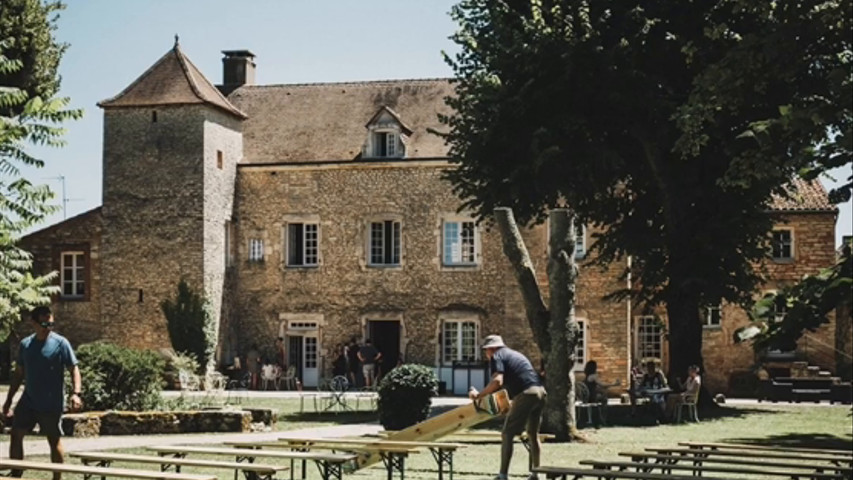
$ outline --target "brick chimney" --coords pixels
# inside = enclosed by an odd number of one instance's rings
[[[226,96],[232,91],[244,85],[253,85],[255,81],[255,70],[256,66],[253,59],[256,56],[248,50],[232,50],[228,51],[221,51],[224,55],[223,60],[223,84],[221,89]]]

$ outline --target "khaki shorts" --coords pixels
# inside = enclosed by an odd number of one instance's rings
[[[38,424],[40,433],[49,437],[58,437],[63,435],[61,424],[61,412],[37,412],[25,404],[18,403],[14,410],[13,423],[12,427],[15,429],[31,432],[36,424]]]
[[[538,387],[530,387],[513,399],[503,429],[503,433],[514,436],[518,435],[526,430],[530,434],[538,434],[541,422],[541,418],[545,403],[546,390],[540,386]]]

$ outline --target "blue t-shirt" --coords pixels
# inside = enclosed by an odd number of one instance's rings
[[[61,413],[64,409],[64,373],[67,368],[77,365],[78,361],[70,344],[66,338],[52,331],[44,341],[38,340],[34,334],[21,340],[17,363],[25,369],[25,390],[20,400],[37,412],[50,413]]]
[[[518,394],[531,387],[536,386],[542,386],[541,380],[538,374],[527,357],[520,353],[507,347],[503,347],[495,351],[490,362],[490,366],[492,373],[502,373],[504,386],[510,398],[514,398]]]

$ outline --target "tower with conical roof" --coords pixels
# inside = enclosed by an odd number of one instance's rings
[[[241,123],[247,117],[229,102],[201,73],[183,53],[176,38],[174,47],[117,96],[98,103],[104,110],[103,188],[103,226],[100,291],[104,339],[144,348],[154,345],[170,346],[165,319],[159,304],[165,299],[174,297],[180,280],[186,280],[192,289],[209,299],[216,326],[223,308],[224,285],[230,256],[230,235],[236,168],[242,156]]]

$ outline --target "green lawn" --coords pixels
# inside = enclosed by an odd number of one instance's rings
[[[555,444],[544,444],[542,464],[576,466],[581,459],[617,459],[619,452],[640,450],[648,446],[673,446],[680,441],[719,441],[767,443],[832,448],[852,448],[853,436],[849,406],[777,405],[760,404],[752,407],[735,406],[723,408],[712,418],[705,417],[701,423],[653,426],[647,419],[630,417],[625,409],[613,408],[609,415],[614,426],[582,429],[589,443]],[[268,399],[245,402],[253,406],[274,408],[282,412],[277,426],[280,431],[339,424],[376,422],[376,416],[368,413],[331,415],[299,414],[298,400]],[[455,458],[455,478],[459,480],[491,479],[498,469],[500,445],[493,444],[472,444],[458,452]],[[436,480],[437,472],[434,460],[427,451],[413,456],[407,462],[406,479]],[[370,468],[344,475],[344,479],[385,479],[384,468],[381,463]],[[525,478],[527,454],[522,446],[517,445],[511,475],[515,478]],[[315,467],[309,464],[308,479],[320,479]],[[150,465],[119,464],[118,466],[151,469]],[[32,478],[49,478],[43,474],[32,472],[25,476]],[[233,478],[231,474],[223,472],[219,475],[222,480]],[[141,449],[119,451],[143,453]],[[290,478],[286,472],[279,477]],[[48,458],[31,457],[42,461]],[[496,424],[486,428],[499,428]],[[189,473],[194,469],[183,469]],[[4,437],[4,451],[7,444]]]

